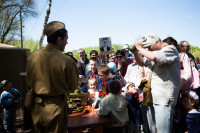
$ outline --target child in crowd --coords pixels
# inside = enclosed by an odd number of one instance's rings
[[[126,81],[125,81],[123,76],[120,74],[116,72],[116,66],[114,62],[110,62],[106,65],[108,65],[110,72],[110,76],[109,76],[112,80],[116,80],[120,82],[122,88],[123,87],[126,85]]]
[[[109,54],[109,62],[114,62],[116,65],[116,54],[113,50],[111,54]]]
[[[99,93],[97,89],[97,84],[98,86],[97,81],[95,78],[90,78],[88,81],[87,85],[89,89],[88,90],[87,92],[88,96],[88,105],[93,106],[91,107],[96,108],[97,106],[98,99]]]
[[[99,111],[98,110],[99,115],[106,116],[110,115],[117,120],[117,123],[109,126],[111,126],[110,128],[108,127],[104,129],[107,130],[103,132],[109,133],[113,132],[114,133],[123,133],[124,131],[124,126],[129,119],[127,105],[128,103],[124,97],[120,95],[121,91],[121,86],[119,82],[120,81],[111,81],[108,86],[109,92],[110,92],[109,95],[105,96],[103,100],[102,98],[102,102],[101,100]]]
[[[130,83],[127,87],[126,98],[126,99],[128,102],[128,110],[129,118],[128,133],[133,133],[133,132],[135,129],[135,133],[139,133],[140,131],[140,125],[142,124],[141,121],[142,116],[140,115],[142,114],[141,111],[140,106],[139,95],[138,91],[135,87],[135,84],[131,82]]]
[[[81,85],[80,89],[81,91],[86,93],[87,91],[87,85],[88,79],[92,77],[93,78],[97,79],[97,82],[100,82],[100,79],[97,72],[97,58],[95,57],[91,57],[89,61],[89,67],[92,69],[89,71],[88,72],[86,75],[86,78],[84,84]]]
[[[109,91],[108,88],[108,84],[113,80],[109,77],[110,73],[109,68],[107,65],[101,65],[98,69],[98,73],[99,77],[101,80],[101,82],[99,82],[98,90],[99,92],[99,103],[107,94],[108,96]]]
[[[183,105],[187,110],[186,120],[188,133],[200,133],[200,112],[198,111],[197,111],[199,100],[199,98],[197,94],[193,91],[186,91],[182,94],[183,98]]]
[[[17,104],[21,102],[22,101],[22,97],[18,90],[14,88],[12,88],[12,83],[8,80],[4,80],[2,81],[1,82],[1,86],[0,88],[3,88],[3,91],[1,95],[1,104],[3,108],[4,114],[4,118],[3,123],[5,131],[11,133],[16,132],[15,122],[16,120],[16,114]]]
[[[98,63],[97,62],[97,58],[95,57],[91,57],[89,61],[89,65],[91,69],[86,75],[86,78],[89,79],[91,77],[97,79],[97,82],[101,81],[100,80],[100,79],[97,72],[97,67]]]

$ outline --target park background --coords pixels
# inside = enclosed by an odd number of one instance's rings
[[[77,51],[80,48],[84,48],[88,56],[91,49],[99,50],[99,38],[104,37],[111,37],[112,45],[115,51],[122,48],[124,44],[132,45],[135,40],[148,33],[156,33],[162,40],[167,37],[171,36],[179,42],[183,40],[187,41],[192,45],[191,52],[195,57],[200,56],[200,14],[199,16],[200,8],[200,0],[52,0],[48,22],[53,21],[61,21],[65,23],[69,36],[68,44],[65,49],[65,52],[72,51],[75,58],[78,58]],[[30,17],[24,20],[22,24],[23,26],[23,47],[31,50],[32,52],[38,49],[38,45],[43,29],[46,12],[50,0],[32,0],[34,5],[34,9],[38,14],[34,17]],[[16,36],[15,40],[14,40],[8,44],[20,47],[20,36]],[[46,36],[42,44],[43,48],[47,43]],[[14,2],[21,2],[22,5],[25,0],[18,0]],[[9,1],[13,0],[6,0]]]

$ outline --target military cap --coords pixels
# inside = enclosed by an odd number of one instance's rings
[[[140,38],[140,40],[142,43],[143,48],[145,48],[149,47],[154,44],[159,40],[159,37],[155,34],[149,33],[151,34],[148,34]]]
[[[44,33],[47,37],[51,35],[55,32],[61,29],[65,29],[65,24],[61,22],[57,21],[53,21],[49,23],[45,26],[44,31]]]

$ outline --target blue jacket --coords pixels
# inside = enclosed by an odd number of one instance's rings
[[[14,88],[10,89],[12,90],[5,90],[2,92],[0,101],[3,108],[8,109],[12,109],[10,108],[15,109],[16,109],[17,105],[18,104],[14,103],[14,100],[18,100],[20,102],[22,101],[22,97],[18,90]]]
[[[188,132],[189,133],[200,133],[200,112],[196,113],[188,113],[186,117]]]
[[[87,92],[87,85],[89,77],[92,76],[91,70],[86,74],[86,78],[85,81],[81,86],[80,90],[85,93]],[[99,77],[97,73],[96,72],[97,82],[100,83],[101,83],[101,79]]]

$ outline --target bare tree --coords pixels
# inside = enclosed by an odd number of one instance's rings
[[[0,3],[0,42],[3,43],[7,43],[11,41],[16,37],[14,36],[19,36],[20,26],[20,18],[19,14],[21,9],[22,21],[23,22],[30,17],[35,17],[37,16],[37,12],[35,11],[35,7],[34,0],[20,0],[22,1],[16,0],[1,0]]]
[[[44,23],[43,27],[43,31],[48,21],[50,13],[52,2],[52,0],[49,0],[47,9]],[[38,47],[39,50],[42,46],[43,41],[45,34],[44,36],[44,32],[42,32],[42,35],[41,35]]]

